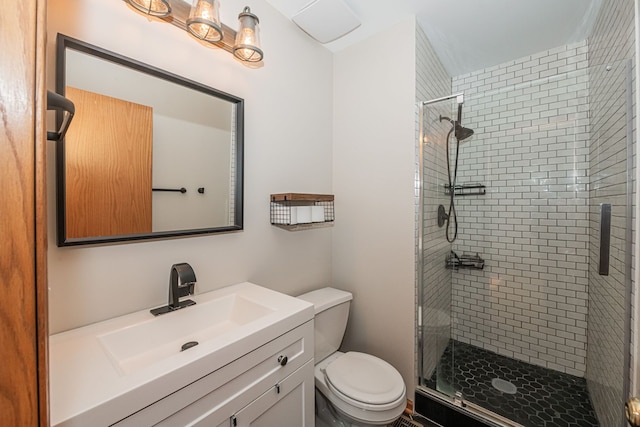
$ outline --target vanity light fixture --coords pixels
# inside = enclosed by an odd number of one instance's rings
[[[238,59],[244,62],[255,63],[262,61],[264,55],[261,46],[260,39],[259,18],[246,6],[238,16],[238,28],[237,32],[220,21],[220,5],[219,0],[201,0],[173,1],[170,6],[170,0],[122,0],[142,14],[161,18],[165,21],[185,30],[198,39],[205,42],[213,44],[232,54]]]
[[[189,17],[186,23],[187,30],[193,35],[199,39],[209,42],[217,42],[223,39],[223,33],[220,22],[219,13],[219,4],[218,0],[194,0],[193,4],[191,8]]]
[[[237,33],[233,50],[234,55],[242,61],[251,62],[258,62],[262,60],[263,54],[260,44],[259,21],[258,17],[250,11],[248,6],[238,15],[239,24],[239,28]]]
[[[137,10],[144,14],[157,17],[168,17],[171,13],[171,7],[167,0],[125,0],[127,3]]]

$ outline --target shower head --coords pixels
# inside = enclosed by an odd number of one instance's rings
[[[474,134],[473,130],[462,126],[456,123],[455,126],[455,137],[460,141],[464,140],[468,138]]]
[[[474,132],[472,129],[466,128],[460,125],[459,121],[455,121],[445,116],[440,116],[439,121],[446,120],[450,122],[454,128],[454,135],[458,141],[462,141],[468,138],[474,134]]]

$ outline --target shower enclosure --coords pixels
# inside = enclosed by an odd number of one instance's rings
[[[632,191],[632,129],[631,66],[627,61],[588,68],[586,56],[559,72],[533,73],[526,69],[537,64],[516,61],[452,79],[452,95],[419,103],[419,195],[417,252],[418,256],[418,395],[481,417],[490,425],[538,427],[577,426],[624,427],[623,411],[629,387]],[[564,49],[567,58],[584,48],[580,45]]]

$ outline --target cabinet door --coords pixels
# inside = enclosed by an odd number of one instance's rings
[[[314,365],[312,360],[248,405],[234,415],[231,419],[231,427],[314,427],[315,422],[314,415]]]

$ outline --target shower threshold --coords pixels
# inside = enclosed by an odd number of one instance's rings
[[[495,415],[486,417],[495,421],[486,425],[497,425],[535,427],[566,427],[570,426],[595,427],[599,425],[589,397],[585,379],[509,358],[478,347],[450,339],[449,345],[442,356],[436,372],[426,382],[426,386],[432,390],[445,391],[445,395],[453,395],[452,390],[459,396],[450,400],[454,406],[465,407],[476,412]]]
[[[468,402],[461,401],[457,398],[451,398],[441,393],[421,386],[416,390],[415,401],[415,414],[428,420],[424,426],[435,425],[439,427],[524,427],[522,425],[506,419],[490,411]]]

